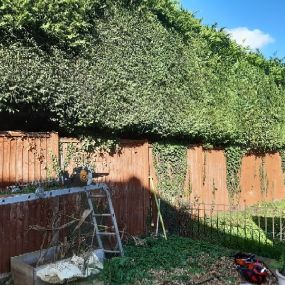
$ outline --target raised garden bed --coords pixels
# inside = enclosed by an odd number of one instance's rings
[[[54,257],[58,255],[58,247],[52,247],[46,250],[42,250],[31,252],[18,256],[11,258],[11,271],[12,275],[13,285],[46,285],[51,284],[41,280],[36,274],[48,264],[54,263],[56,261]],[[95,250],[96,254],[100,261],[103,262],[104,254],[102,250]],[[38,266],[38,261],[43,257],[44,262],[41,262]]]

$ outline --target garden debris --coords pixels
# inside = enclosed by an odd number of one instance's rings
[[[52,284],[63,284],[64,282],[73,280],[79,278],[85,278],[89,276],[94,274],[98,274],[103,268],[103,264],[102,264],[94,250],[85,261],[83,257],[75,255],[71,258],[40,266],[37,270],[37,276],[43,281]]]
[[[176,268],[172,270],[150,270],[151,277],[151,281],[146,279],[138,281],[133,284],[138,285],[199,285],[205,284],[210,285],[235,285],[246,284],[241,278],[235,267],[232,263],[232,258],[225,256],[218,258],[214,263],[211,259],[209,255],[205,254],[198,259],[190,257],[187,263],[191,265],[196,263],[195,268],[191,269],[191,267],[180,268]],[[276,285],[278,284],[275,277],[270,272],[267,279],[264,285]]]

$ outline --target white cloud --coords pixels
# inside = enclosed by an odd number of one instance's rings
[[[226,31],[230,36],[235,41],[242,46],[247,47],[254,50],[255,49],[259,49],[265,46],[266,45],[274,42],[274,38],[258,29],[251,30],[246,27],[239,27],[231,29],[226,29]]]

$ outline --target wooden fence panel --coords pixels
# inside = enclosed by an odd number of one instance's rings
[[[96,179],[99,182],[104,182],[108,184],[111,190],[112,198],[118,222],[120,229],[131,235],[142,234],[146,232],[146,224],[149,207],[149,202],[150,198],[149,191],[149,173],[148,142],[143,140],[123,140],[121,143],[121,150],[117,153],[112,154],[102,153],[95,153],[90,156],[88,161],[86,152],[79,154],[80,160],[85,162],[89,161],[93,169],[97,172],[109,172],[108,176]],[[70,144],[77,145],[78,141],[75,139],[65,138],[61,138],[60,143],[62,151],[60,157],[63,164],[67,157]],[[73,155],[71,160],[68,163],[67,169],[70,173],[75,166],[78,159],[78,155]]]
[[[230,197],[227,188],[226,165],[226,158],[223,150],[205,150],[200,146],[195,146],[188,149],[188,156],[187,160],[188,170],[187,178],[190,182],[192,192],[190,196],[190,201],[199,203],[228,205],[231,204]],[[269,202],[282,199],[285,199],[285,195],[284,180],[281,165],[281,159],[279,153],[269,153],[262,156],[253,154],[243,157],[240,172],[240,192],[237,197],[237,201],[240,206],[248,206],[253,205],[259,202]]]
[[[263,156],[251,155],[245,156],[242,160],[241,170],[240,185],[241,189],[240,198],[240,204],[251,205],[255,204],[258,202],[268,202],[283,199],[285,198],[285,193],[282,169],[281,166],[281,156],[277,153],[270,153]]]
[[[210,204],[228,204],[228,196],[226,180],[226,162],[225,157],[223,151],[217,150],[205,150],[200,146],[196,146],[188,149],[188,168],[190,183],[191,191],[190,200],[194,202]]]
[[[58,147],[59,141],[57,133],[35,133],[13,132],[0,132],[0,189],[12,184],[37,181],[46,179],[48,175],[53,176],[54,172],[51,165],[51,154],[58,156]]]
[[[63,215],[71,216],[79,212],[80,206],[80,200],[78,200],[78,195],[69,195],[69,196],[49,198],[47,199],[31,201],[23,203],[18,203],[0,206],[0,257],[1,255],[0,264],[0,275],[10,271],[10,257],[19,255],[23,253],[38,250],[41,248],[44,240],[44,231],[38,231],[31,228],[33,226],[51,227],[51,223],[53,216],[59,212]]]
[[[97,181],[108,183],[111,189],[114,206],[118,220],[119,228],[127,234],[137,235],[146,233],[147,228],[146,224],[149,206],[149,164],[148,145],[147,141],[122,141],[120,152],[112,155],[105,153],[100,155],[94,154],[96,172],[110,172],[108,176],[100,178]],[[43,239],[43,233],[29,229],[31,225],[39,225],[45,227],[49,225],[52,215],[58,210],[67,215],[71,215],[82,207],[80,195],[59,197],[1,206],[0,211],[0,274],[10,271],[10,257],[31,251],[38,250],[41,246]],[[39,134],[7,132],[0,135],[0,185],[4,187],[10,184],[29,182],[46,178],[48,174],[48,165],[52,164],[51,154],[58,156],[59,152],[57,134]],[[66,157],[68,144],[78,142],[72,139],[61,139],[61,161]],[[72,160],[67,167],[71,171],[76,164]],[[62,233],[62,239],[66,233]]]

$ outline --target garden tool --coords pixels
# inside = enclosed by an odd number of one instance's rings
[[[265,267],[264,263],[257,259],[255,257],[253,254],[237,253],[234,257],[234,261],[236,265],[236,267],[240,274],[244,277],[246,281],[256,284],[261,284],[265,282],[267,277],[269,273],[269,270]]]

